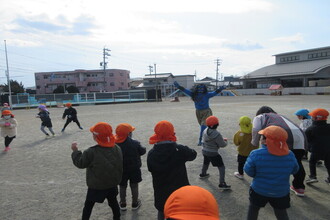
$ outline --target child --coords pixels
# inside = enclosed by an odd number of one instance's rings
[[[216,90],[212,92],[208,92],[205,84],[199,84],[192,89],[193,90],[188,90],[181,86],[175,81],[173,85],[186,94],[191,97],[194,102],[196,110],[196,115],[198,122],[200,126],[200,134],[199,139],[198,146],[202,146],[202,137],[204,129],[207,127],[205,123],[206,118],[212,115],[212,111],[209,106],[209,99],[217,95],[225,88],[221,87]]]
[[[329,185],[330,181],[330,149],[329,145],[330,141],[330,124],[327,124],[327,119],[330,113],[326,110],[321,108],[317,108],[308,114],[312,117],[313,122],[311,126],[306,129],[306,135],[308,143],[308,148],[311,153],[309,164],[310,172],[309,179],[306,180],[306,183],[310,184],[313,183],[318,182],[316,172],[316,164],[318,160],[323,160],[328,173],[328,178],[325,180]]]
[[[206,124],[208,127],[204,130],[203,135],[203,146],[202,151],[204,159],[201,174],[199,175],[201,179],[209,177],[209,175],[207,172],[210,162],[211,162],[213,166],[218,168],[219,172],[219,189],[229,189],[232,187],[226,184],[225,179],[225,168],[222,157],[218,152],[219,148],[223,148],[227,146],[227,139],[222,137],[222,135],[216,130],[219,124],[218,118],[214,116],[209,116],[206,120]]]
[[[48,110],[45,105],[39,105],[38,107],[39,111],[38,115],[36,117],[41,119],[42,122],[40,130],[46,135],[46,138],[50,138],[50,135],[45,131],[45,127],[47,127],[53,136],[54,138],[55,134],[52,128],[52,124],[51,119],[49,115],[50,114]]]
[[[300,169],[294,154],[290,151],[286,142],[288,137],[287,132],[282,128],[278,126],[269,126],[263,130],[257,132],[262,135],[261,140],[261,148],[252,151],[247,159],[244,168],[244,172],[253,178],[250,189],[249,198],[250,202],[247,220],[257,220],[260,208],[265,206],[269,202],[272,207],[273,207],[276,218],[283,220],[288,220],[288,217],[286,209],[290,207],[290,175],[295,173]]]
[[[3,112],[2,110],[2,115],[0,121],[1,132],[1,136],[5,138],[5,147],[4,151],[6,152],[10,150],[11,149],[9,146],[12,141],[16,136],[17,132],[17,122],[14,116],[10,110],[4,110]]]
[[[141,166],[142,165],[140,156],[144,155],[146,152],[146,147],[141,146],[140,142],[132,139],[132,132],[136,129],[128,123],[122,123],[117,126],[115,139],[116,143],[121,149],[123,156],[123,174],[119,189],[120,199],[120,209],[124,211],[127,210],[126,205],[126,192],[128,180],[130,181],[130,185],[132,196],[132,209],[135,210],[141,206],[141,202],[138,197],[139,197],[139,192],[138,183],[142,181]]]
[[[305,132],[308,127],[312,125],[312,121],[311,116],[308,115],[309,111],[306,109],[301,109],[297,111],[296,110],[295,114],[299,120],[301,120],[299,127]],[[306,150],[304,155],[302,159],[308,159],[308,151]]]
[[[244,178],[244,173],[243,168],[247,158],[252,150],[259,148],[257,147],[256,147],[251,144],[252,136],[252,125],[251,120],[250,118],[246,116],[242,116],[241,118],[240,116],[239,122],[240,130],[236,132],[234,136],[233,141],[236,146],[238,146],[237,150],[238,150],[237,160],[238,164],[238,172],[234,172],[235,177],[242,179]]]
[[[169,122],[164,120],[157,123],[154,129],[155,133],[150,137],[149,142],[150,144],[154,144],[153,148],[148,152],[147,163],[148,169],[152,174],[154,193],[154,204],[158,212],[158,220],[164,220],[164,205],[167,199],[173,191],[183,186],[190,185],[188,179],[187,172],[185,164],[187,161],[191,161],[195,159],[197,155],[196,151],[188,147],[176,143],[176,138],[173,125]]]
[[[1,111],[10,110],[11,110],[9,104],[7,103],[3,103],[3,108],[2,106]]]
[[[118,190],[117,186],[120,182],[122,177],[123,165],[122,154],[119,146],[115,145],[115,139],[112,133],[112,127],[107,123],[103,122],[99,122],[89,129],[93,133],[93,138],[97,145],[91,147],[83,152],[79,151],[78,152],[77,143],[72,143],[71,148],[73,152],[71,156],[74,165],[79,168],[87,168],[86,173],[86,180],[88,188],[86,199],[83,210],[82,220],[88,220],[91,215],[93,207],[95,203],[103,203],[106,198],[113,213],[113,220],[120,220],[120,210],[117,199]]]
[[[210,192],[205,189],[198,186],[184,186],[173,192],[167,200],[165,204],[164,213],[167,220],[171,219],[190,220],[220,220],[218,204],[214,197]]]
[[[71,103],[66,103],[65,106],[67,107],[64,112],[62,117],[63,121],[67,116],[67,118],[66,122],[62,130],[61,131],[61,132],[65,132],[64,131],[68,124],[72,122],[72,121],[76,123],[81,130],[83,129],[80,124],[77,117],[77,112],[75,108],[73,108]]]

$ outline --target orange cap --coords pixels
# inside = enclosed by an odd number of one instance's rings
[[[205,189],[198,186],[185,186],[178,189],[171,194],[168,198],[165,204],[164,208],[164,212],[165,218],[169,218],[179,220],[220,220],[219,214],[219,210],[218,205],[214,197],[210,192]]]
[[[2,115],[12,115],[12,112],[9,110],[4,110],[3,112],[2,110]]]
[[[153,144],[164,141],[173,141],[175,142],[177,140],[175,134],[174,130],[174,126],[169,122],[165,120],[158,122],[155,127],[154,130],[155,133],[149,138],[149,143],[152,144]]]
[[[116,131],[115,142],[117,143],[121,143],[125,141],[129,134],[130,133],[134,131],[135,129],[136,128],[127,123],[122,123],[120,124],[116,127]]]
[[[71,107],[73,105],[70,103],[66,103],[65,106],[67,107]]]
[[[215,125],[219,124],[219,121],[217,117],[213,116],[209,116],[206,120],[206,125],[211,127]]]
[[[278,126],[270,126],[260,131],[257,133],[264,135],[266,138],[266,142],[267,148],[269,153],[273,155],[280,156],[288,155],[289,153],[289,149],[286,141],[288,137],[288,135],[286,131],[282,128]]]
[[[104,122],[98,122],[98,123],[91,127],[90,130],[96,138],[95,138],[97,143],[101,146],[104,147],[111,147],[115,146],[115,139],[112,133],[112,128],[108,123]]]
[[[318,108],[309,113],[308,114],[314,118],[316,120],[327,120],[327,119],[329,115],[329,113],[326,109]]]

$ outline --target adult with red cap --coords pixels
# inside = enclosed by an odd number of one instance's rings
[[[257,220],[260,208],[265,206],[268,202],[273,207],[275,215],[277,219],[286,220],[289,218],[288,217],[286,209],[290,207],[290,175],[296,173],[299,169],[297,161],[293,153],[289,149],[287,143],[288,134],[284,129],[278,126],[269,126],[258,132],[261,136],[261,148],[252,151],[248,157],[244,167],[245,173],[253,178],[250,188],[249,198],[250,202],[247,220]]]
[[[330,124],[327,123],[327,119],[330,113],[325,109],[319,108],[310,112],[309,115],[311,116],[313,121],[311,126],[309,127],[305,131],[308,143],[308,148],[311,153],[309,163],[310,172],[309,179],[306,180],[306,183],[310,184],[313,183],[318,182],[316,172],[316,165],[318,160],[323,160],[328,173],[328,177],[325,180],[329,185],[330,181],[330,144],[329,146],[330,140]]]
[[[139,184],[142,180],[141,167],[142,163],[140,157],[146,153],[146,148],[141,145],[139,141],[132,139],[132,133],[136,128],[127,123],[120,123],[116,128],[116,132],[115,141],[117,145],[121,148],[123,156],[123,174],[122,179],[119,185],[120,203],[119,201],[120,209],[124,211],[127,210],[126,195],[126,191],[129,180],[132,194],[132,209],[134,210],[138,209],[141,205],[141,201],[139,198]]]
[[[172,193],[167,200],[165,204],[164,210],[165,218],[167,220],[173,219],[178,220],[220,220],[219,214],[219,210],[217,202],[214,197],[210,192],[203,188],[198,186],[183,186]]]
[[[61,132],[65,132],[64,131],[68,124],[70,124],[72,121],[76,123],[79,128],[80,129],[82,130],[83,128],[81,126],[77,116],[77,110],[74,108],[73,108],[71,103],[67,103],[64,105],[68,108],[65,109],[63,114],[62,117],[63,121],[66,117],[67,118],[66,122],[64,126],[61,131]]]
[[[103,203],[106,198],[112,210],[114,220],[119,220],[121,215],[119,205],[117,200],[118,190],[117,186],[120,182],[122,177],[123,167],[122,153],[120,147],[115,144],[115,139],[112,133],[112,127],[107,123],[101,121],[90,128],[91,133],[92,132],[94,141],[98,143],[83,152],[79,151],[76,142],[72,143],[71,148],[73,152],[71,156],[74,165],[80,169],[86,168],[86,180],[88,188],[87,194],[83,211],[82,219],[87,220],[90,218],[94,204],[96,203]]]
[[[5,138],[5,143],[4,141],[5,147],[4,151],[6,152],[10,150],[11,149],[9,145],[16,136],[17,132],[17,122],[14,116],[10,110],[3,110],[2,113],[0,121],[1,132],[1,136]]]
[[[191,161],[195,159],[197,155],[196,151],[186,146],[182,145],[176,143],[177,139],[175,135],[174,126],[169,122],[164,120],[157,123],[154,129],[154,134],[150,137],[149,142],[150,144],[154,144],[153,148],[148,153],[147,162],[148,170],[152,174],[154,193],[154,204],[158,212],[158,220],[164,220],[164,206],[167,199],[173,191],[183,186],[190,185],[185,164],[187,161]]]

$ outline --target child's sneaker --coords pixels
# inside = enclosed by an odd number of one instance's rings
[[[51,137],[48,133],[45,138],[47,139],[51,138]]]
[[[141,200],[139,200],[135,203],[132,203],[132,210],[136,210],[142,205]]]
[[[234,176],[238,178],[239,179],[244,179],[244,175],[242,175],[238,172],[234,172]]]
[[[309,176],[309,177],[306,181],[307,184],[310,184],[318,182],[317,178],[315,177]]]
[[[207,178],[211,175],[207,173],[205,174],[199,174],[199,178],[202,179],[203,179]]]
[[[290,186],[290,190],[294,192],[297,196],[304,197],[304,189],[300,188],[302,189],[297,189],[292,186]]]
[[[127,206],[126,202],[120,202],[119,204],[120,210],[125,211],[127,210]]]
[[[329,184],[330,184],[330,178],[329,176],[326,180],[325,178],[325,182]]]
[[[226,182],[221,183],[219,184],[219,188],[222,189],[226,190],[231,189],[231,186],[226,184]]]
[[[79,129],[83,130],[83,129],[80,125]]]
[[[8,146],[9,147],[5,147],[4,152],[8,152],[11,148]]]
[[[62,132],[64,132],[65,131],[64,127],[61,131]]]

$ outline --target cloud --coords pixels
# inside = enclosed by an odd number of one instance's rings
[[[249,41],[247,41],[243,43],[224,43],[223,46],[234,50],[244,51],[248,51],[261,49],[264,47],[258,43],[253,43]]]
[[[304,43],[304,39],[303,34],[299,33],[296,34],[291,36],[287,36],[275,38],[271,39],[271,41],[274,41],[286,43]]]

